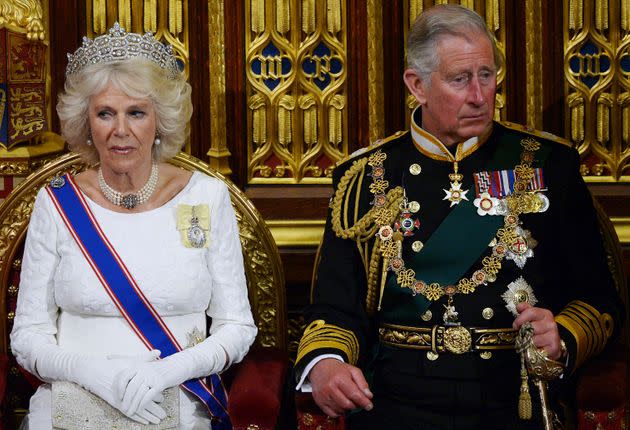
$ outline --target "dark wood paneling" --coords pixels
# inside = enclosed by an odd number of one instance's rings
[[[347,60],[348,76],[348,92],[347,96],[348,108],[348,131],[349,151],[351,152],[358,148],[369,145],[369,122],[367,50],[367,10],[365,0],[347,0],[348,50]]]
[[[192,88],[192,102],[194,107],[190,130],[190,154],[202,160],[207,160],[207,152],[210,147],[210,128],[212,120],[210,112],[210,105],[208,101],[211,96],[209,88],[208,66],[209,58],[208,37],[209,33],[208,24],[208,1],[189,1],[188,6],[189,36],[189,82]]]
[[[544,54],[542,59],[544,80],[543,87],[543,129],[559,136],[565,136],[564,75],[563,69],[564,61],[563,32],[563,1],[543,1],[542,20],[542,41]]]
[[[608,216],[613,217],[626,217],[630,216],[630,187],[626,184],[616,183],[618,184],[594,183],[589,183],[588,188],[602,206]]]
[[[86,23],[85,18],[85,2],[80,0],[58,0],[50,8],[49,13],[49,17],[51,73],[51,91],[52,117],[50,121],[52,131],[59,133],[60,129],[59,119],[57,118],[55,107],[58,94],[63,91],[65,79],[65,71],[67,64],[67,53],[73,53],[79,45],[82,38],[85,34]]]
[[[226,120],[227,146],[232,155],[230,159],[230,166],[233,172],[231,178],[242,190],[245,186],[247,178],[247,143],[245,77],[245,49],[244,45],[245,31],[250,31],[245,26],[245,13],[243,1],[226,1],[224,5],[225,35],[225,51],[226,63],[225,72],[226,94]]]
[[[505,65],[506,71],[505,86],[506,120],[522,124],[527,124],[526,103],[526,82],[525,78],[526,74],[525,39],[525,27],[524,23],[525,11],[525,1],[507,1],[505,9],[505,27],[506,33],[505,50],[506,56]]]
[[[269,220],[274,219],[302,219],[311,220],[324,219],[326,216],[329,200],[332,193],[332,186],[251,186],[247,188],[246,194],[253,202],[264,218]]]
[[[292,285],[287,290],[287,306],[290,311],[301,311],[304,305],[308,302],[308,298],[310,294],[310,289],[313,265],[315,260],[316,248],[283,248],[281,251],[281,256],[285,273],[285,278],[287,285]]]
[[[406,128],[406,118],[407,114],[405,85],[402,77],[405,67],[405,55],[404,48],[406,44],[404,38],[404,29],[406,25],[403,14],[404,6],[401,0],[383,1],[382,9],[383,19],[382,23],[383,29],[383,71],[384,79],[383,83],[384,93],[384,137]]]

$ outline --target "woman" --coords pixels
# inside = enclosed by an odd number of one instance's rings
[[[221,414],[224,406],[215,375],[212,389],[202,386],[197,378],[215,374],[243,358],[257,334],[248,301],[237,223],[225,185],[198,172],[192,173],[164,162],[180,150],[186,139],[192,110],[190,88],[181,74],[170,46],[163,45],[150,35],[127,33],[116,24],[107,34],[85,42],[69,59],[65,89],[57,105],[63,135],[72,151],[78,152],[93,167],[73,177],[56,178],[47,189],[40,190],[34,205],[26,241],[17,310],[11,340],[14,356],[25,369],[46,381],[31,398],[27,426],[34,429],[52,428],[51,408],[63,411],[63,399],[54,388],[63,385],[55,381],[69,381],[91,392],[130,418],[125,426],[159,422],[178,413],[164,403],[170,387],[179,387],[179,429],[210,428],[211,415],[220,418],[211,423],[222,429],[230,424]],[[94,226],[102,245],[118,256],[118,265],[90,248],[89,226]],[[112,414],[97,412],[94,421],[111,418]],[[207,397],[205,404],[190,392],[197,390]],[[109,282],[109,270],[125,280]],[[80,206],[86,209],[74,219],[73,211]],[[151,317],[146,327],[142,311]],[[207,330],[207,316],[213,321]]]

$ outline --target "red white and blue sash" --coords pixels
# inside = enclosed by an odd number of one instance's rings
[[[491,197],[502,198],[512,194],[515,181],[515,174],[514,170],[502,170],[498,171],[487,171],[477,172],[473,174],[475,182],[476,192],[477,198],[483,193],[488,193]],[[542,168],[535,168],[533,171],[533,176],[527,187],[527,191],[538,191],[545,190],[545,186]]]
[[[136,334],[149,350],[159,349],[163,358],[183,350],[178,342],[157,312],[144,295],[121,259],[103,232],[83,196],[68,173],[62,178],[55,178],[46,189],[68,229],[88,262],[114,303]],[[227,394],[218,375],[214,374],[208,377],[209,384],[200,379],[186,381],[180,386],[198,397],[205,405],[213,422],[213,429],[228,430],[232,428],[227,411]]]

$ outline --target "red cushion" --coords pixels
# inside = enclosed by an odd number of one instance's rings
[[[581,409],[578,412],[578,430],[621,430],[625,428],[623,425],[623,421],[625,414],[625,408],[621,406],[621,408],[608,411],[592,412],[594,411],[585,411]]]
[[[271,430],[275,428],[279,414],[288,366],[287,354],[280,351],[264,348],[251,350],[244,360],[236,366],[234,378],[230,387],[228,411],[235,430],[245,429],[253,423],[261,430],[267,429]]]

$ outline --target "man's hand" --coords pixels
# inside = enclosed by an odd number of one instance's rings
[[[366,410],[371,410],[373,406],[371,400],[373,396],[361,370],[356,367],[333,358],[327,358],[318,362],[309,373],[309,378],[313,391],[313,396],[317,405],[330,417],[336,417],[351,409],[362,408]]]
[[[535,347],[544,349],[547,353],[548,357],[554,360],[560,360],[562,353],[558,328],[552,313],[549,309],[535,307],[525,302],[517,305],[518,316],[513,323],[513,328],[518,331],[525,322],[530,322],[534,330],[533,342]]]

